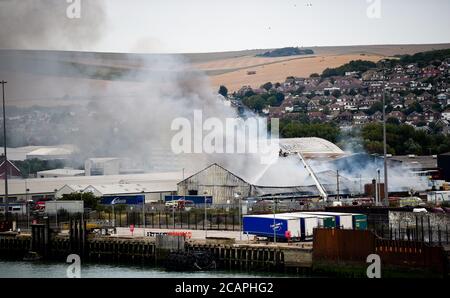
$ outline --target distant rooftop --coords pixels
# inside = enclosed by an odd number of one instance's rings
[[[299,152],[305,155],[343,155],[346,153],[334,144],[324,139],[316,137],[305,137],[303,138],[291,138],[279,139],[281,149],[286,151],[293,152]]]
[[[84,175],[86,171],[82,170],[66,168],[62,168],[64,169],[56,169],[41,171],[37,172],[37,176],[44,175],[67,176],[75,176]]]
[[[58,156],[69,155],[73,153],[73,151],[65,148],[53,147],[48,147],[46,148],[40,148],[36,150],[32,151],[27,154],[27,157],[32,156]]]
[[[429,155],[425,156],[413,155],[398,155],[396,156],[388,157],[388,159],[402,162],[403,165],[410,168],[415,169],[436,169],[437,167],[437,160],[436,156]]]

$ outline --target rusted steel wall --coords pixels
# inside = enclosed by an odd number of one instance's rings
[[[372,231],[329,229],[319,228],[314,230],[313,251],[313,261],[349,262],[366,263],[367,256],[374,253],[379,255],[383,265],[388,266],[411,268],[423,268],[432,270],[438,272],[446,272],[446,256],[442,247],[438,246],[431,246],[426,243],[420,242],[397,240],[387,240],[379,239]]]
[[[397,266],[401,266],[413,268],[424,267],[440,272],[444,272],[446,267],[446,257],[443,248],[439,246],[429,246],[428,244],[421,242],[394,240],[388,240],[376,239],[375,246],[375,253],[379,255],[383,264]]]
[[[352,230],[330,229],[314,229],[313,252],[313,256],[314,260],[323,260],[346,261],[365,262],[368,255],[375,252],[375,235],[369,231],[363,230]]]

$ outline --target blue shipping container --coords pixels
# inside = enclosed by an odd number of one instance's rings
[[[291,235],[291,239],[298,239],[302,237],[301,232],[301,228],[300,219],[291,217],[278,216],[274,219],[272,215],[253,215],[249,216],[243,216],[243,229],[244,233],[246,233],[258,236],[272,238],[274,237],[274,231],[277,239],[286,239],[286,232],[289,231]]]
[[[246,233],[263,237],[274,237],[274,227],[275,227],[275,232],[277,238],[285,238],[285,233],[288,229],[288,223],[286,219],[282,219],[276,218],[275,221],[275,226],[274,225],[274,218],[249,217],[243,217],[243,229],[244,233]]]

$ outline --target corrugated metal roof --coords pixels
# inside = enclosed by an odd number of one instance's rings
[[[69,150],[74,151],[76,150],[76,147],[72,145],[60,145],[58,146],[28,146],[12,148],[7,148],[8,159],[13,161],[20,160],[25,160],[27,157],[27,155],[34,151],[41,149],[52,148],[60,148]]]
[[[9,194],[12,195],[26,194],[26,188],[29,188],[29,194],[40,193],[52,193],[66,185],[92,185],[113,184],[136,183],[152,183],[165,185],[163,182],[173,183],[175,186],[177,182],[182,181],[182,174],[180,170],[179,172],[149,173],[143,174],[121,175],[88,176],[61,177],[55,178],[43,178],[21,179],[14,179],[8,180]],[[4,180],[0,180],[0,195],[4,195]]]
[[[108,195],[127,194],[150,193],[154,192],[173,191],[177,191],[177,183],[174,181],[168,181],[170,182],[163,181],[165,182],[147,183],[125,184],[111,184],[91,185],[87,188],[92,188],[96,190],[104,196]]]
[[[73,151],[69,149],[56,147],[49,147],[45,148],[40,148],[36,150],[32,151],[27,154],[27,158],[29,156],[37,156],[60,155],[69,155],[73,153]]]
[[[304,155],[343,155],[346,153],[334,144],[324,139],[316,137],[306,137],[304,138],[291,138],[279,139],[280,147],[282,149],[285,151],[294,152],[298,152]]]
[[[84,170],[70,169],[55,169],[51,170],[47,170],[37,172],[38,177],[40,175],[65,175],[70,176],[81,175],[85,173],[85,171]]]

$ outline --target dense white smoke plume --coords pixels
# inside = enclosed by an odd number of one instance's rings
[[[81,10],[80,18],[72,17],[67,11],[71,4],[64,0],[0,0],[0,49],[20,49],[63,50],[85,50],[90,48],[94,45],[102,38],[102,34],[107,27],[106,20],[105,4],[104,0],[97,0],[81,1]]]
[[[73,144],[79,148],[78,161],[80,166],[88,157],[127,157],[135,161],[137,167],[149,170],[180,170],[184,167],[187,172],[193,172],[215,161],[248,181],[260,185],[294,186],[299,185],[313,185],[312,180],[295,157],[279,160],[271,165],[262,164],[258,156],[233,154],[188,154],[176,155],[171,152],[171,142],[174,132],[169,129],[173,120],[180,117],[187,118],[193,122],[193,110],[201,110],[204,118],[215,117],[222,119],[236,117],[236,110],[226,105],[210,86],[208,79],[203,73],[194,71],[187,60],[182,55],[140,55],[63,52],[30,52],[0,51],[0,78],[8,80],[8,99],[12,105],[27,102],[39,105],[55,104],[70,105],[68,113],[54,126],[45,127],[39,138],[57,140],[61,143]],[[81,19],[70,19],[66,17],[67,2],[58,0],[0,0],[0,49],[20,49],[61,50],[88,49],[95,45],[108,27],[105,15],[105,1],[83,1],[83,14]],[[355,192],[360,189],[359,177],[366,183],[370,182],[379,166],[370,162],[362,166],[354,164],[340,174],[350,179]],[[390,172],[390,184],[405,188],[424,185],[422,181],[400,168],[393,168]],[[339,168],[321,161],[311,161],[311,166],[318,172],[335,171]],[[334,177],[328,174],[329,183],[333,183]],[[241,134],[246,131],[237,130]]]

